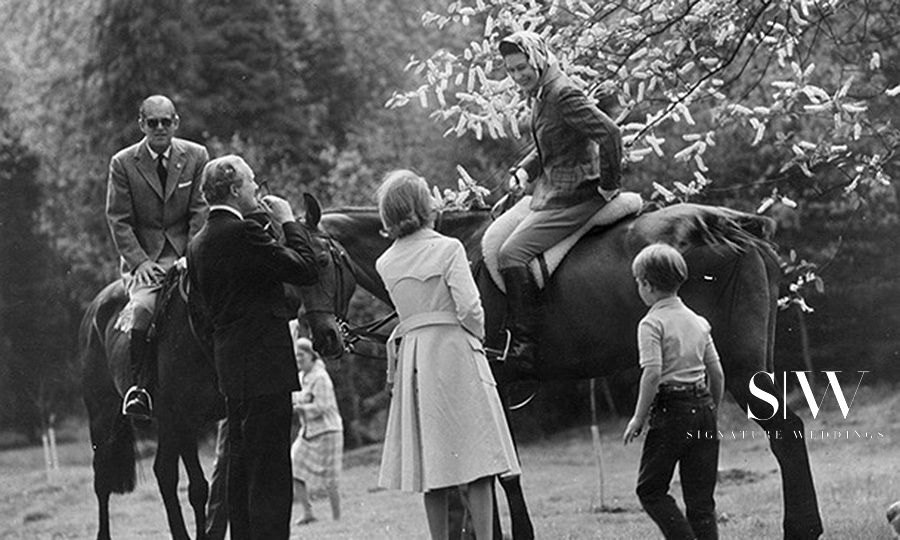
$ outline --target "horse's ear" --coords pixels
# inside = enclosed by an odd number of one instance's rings
[[[306,210],[306,214],[305,219],[307,227],[311,229],[317,229],[322,213],[320,204],[315,196],[305,191],[303,194],[304,203]]]

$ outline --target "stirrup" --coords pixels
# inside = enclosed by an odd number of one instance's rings
[[[145,389],[133,384],[126,392],[122,402],[121,414],[127,416],[145,420],[149,420],[151,418],[153,409],[152,396]],[[147,414],[131,413],[126,410],[128,405],[138,399],[140,395],[144,396],[146,402]]]
[[[485,351],[490,361],[506,363],[512,342],[512,332],[508,329],[505,330],[506,336],[506,341],[502,350],[490,348],[485,348]]]

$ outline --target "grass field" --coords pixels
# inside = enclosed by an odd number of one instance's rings
[[[656,528],[640,508],[633,492],[641,445],[621,446],[624,419],[606,421],[600,426],[603,491],[589,427],[568,431],[521,448],[524,491],[539,539],[646,539],[660,537]],[[900,497],[900,397],[892,388],[861,389],[845,421],[830,392],[815,421],[804,403],[795,407],[806,422],[807,431],[828,432],[828,438],[807,441],[827,539],[892,539],[884,509]],[[41,447],[0,451],[0,539],[48,539],[93,538],[96,533],[96,504],[92,489],[90,447],[83,429],[75,429],[59,448],[61,469],[51,482],[45,474]],[[722,539],[756,539],[781,538],[781,485],[776,463],[761,433],[731,401],[720,413],[720,430],[729,432],[721,444],[720,479],[716,493]],[[370,447],[347,452],[341,486],[344,517],[338,522],[331,521],[327,500],[313,500],[319,522],[292,528],[292,538],[381,540],[428,538],[421,496],[375,489],[380,448]],[[139,462],[139,485],[133,494],[112,497],[111,519],[114,538],[168,538],[164,511],[152,474],[152,455]],[[207,472],[213,457],[209,443],[202,450]],[[191,519],[183,481],[179,490],[187,516]],[[509,527],[505,503],[500,506],[507,535]],[[746,438],[733,440],[730,432],[743,430]],[[865,432],[874,438],[858,438]]]

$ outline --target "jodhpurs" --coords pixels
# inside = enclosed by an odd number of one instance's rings
[[[530,213],[516,228],[500,248],[499,255],[499,268],[504,269],[519,266],[527,266],[533,258],[542,253],[567,237],[578,229],[607,203],[602,197],[595,197],[571,207],[536,210]]]

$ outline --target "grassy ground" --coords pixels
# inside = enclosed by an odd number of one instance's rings
[[[569,431],[522,448],[523,484],[538,539],[642,539],[660,537],[655,527],[643,513],[633,492],[641,445],[621,446],[622,420],[610,420],[601,425],[602,490],[589,428]],[[893,388],[861,389],[846,420],[841,417],[831,393],[815,421],[804,404],[798,406],[809,430],[829,432],[828,439],[807,441],[827,539],[891,539],[883,511],[900,496],[900,397]],[[89,445],[80,429],[77,439],[60,445],[61,470],[51,482],[45,475],[40,447],[0,451],[0,539],[92,538],[96,533],[96,503],[93,495]],[[727,403],[720,417],[720,430],[749,430],[744,440],[722,440],[717,500],[722,539],[780,539],[782,509],[780,478],[774,458],[764,440],[750,438],[755,427],[733,403]],[[292,538],[343,539],[411,539],[428,538],[420,495],[376,490],[378,447],[371,447],[347,453],[341,485],[344,518],[338,522],[331,521],[326,499],[313,501],[319,522],[292,528]],[[113,497],[111,504],[112,531],[115,538],[168,538],[164,512],[152,474],[152,459],[148,457],[139,466],[141,480],[134,494]],[[204,446],[204,465],[210,467],[213,448]],[[190,523],[191,519],[183,481],[180,494]],[[501,502],[504,526],[509,531],[507,510]],[[857,438],[855,432],[874,434],[872,439]],[[841,431],[841,438],[834,439],[834,431]]]

